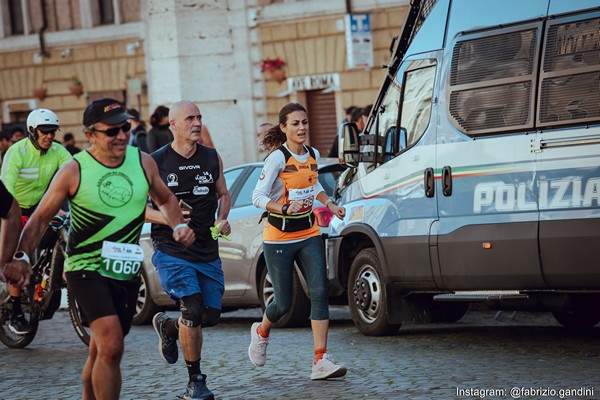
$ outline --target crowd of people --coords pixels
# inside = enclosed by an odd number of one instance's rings
[[[69,290],[76,300],[91,329],[89,352],[82,369],[83,399],[118,399],[121,387],[121,362],[124,352],[124,339],[131,327],[140,283],[139,268],[118,268],[125,262],[140,266],[144,258],[138,243],[143,221],[152,223],[151,235],[155,247],[152,259],[162,286],[179,307],[179,318],[170,318],[164,313],[155,314],[153,323],[158,339],[160,357],[170,365],[178,361],[178,341],[189,373],[183,399],[214,399],[201,369],[202,329],[219,323],[224,285],[224,277],[218,250],[218,237],[232,233],[228,218],[231,202],[223,171],[223,163],[202,120],[200,108],[191,101],[176,102],[171,107],[159,106],[150,118],[152,127],[147,133],[136,109],[125,109],[116,99],[104,98],[92,101],[83,112],[82,125],[88,147],[82,150],[75,145],[73,134],[65,133],[62,144],[55,139],[61,125],[57,114],[48,109],[36,109],[28,115],[26,136],[23,131],[0,136],[2,159],[0,189],[0,279],[8,282],[10,297],[6,305],[10,313],[8,328],[18,335],[27,334],[30,327],[21,307],[22,287],[30,282],[36,249],[51,219],[67,204],[71,220],[66,251],[65,276]],[[323,243],[311,208],[316,199],[324,203],[338,218],[344,218],[346,210],[330,200],[316,179],[319,151],[305,144],[308,138],[308,117],[305,107],[296,103],[289,103],[281,109],[278,123],[261,125],[261,141],[268,151],[261,179],[254,192],[253,204],[267,211],[263,239],[268,271],[273,281],[275,299],[266,309],[262,321],[252,324],[248,352],[251,363],[258,367],[265,364],[268,339],[274,324],[289,310],[294,260],[299,264],[308,281],[311,301],[311,322],[314,339],[314,358],[310,378],[316,380],[343,377],[347,369],[333,361],[326,349],[329,323],[326,269]],[[98,185],[82,185],[85,180]]]

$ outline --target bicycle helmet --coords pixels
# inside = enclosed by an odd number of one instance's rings
[[[42,108],[31,111],[27,118],[28,135],[33,145],[44,154],[48,151],[39,147],[37,129],[44,131],[54,129],[58,129],[60,125],[57,115],[52,111],[48,109],[40,109]]]

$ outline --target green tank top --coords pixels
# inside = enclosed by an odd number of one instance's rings
[[[66,272],[84,270],[97,271],[108,277],[123,280],[139,275],[141,262],[122,261],[120,267],[121,274],[110,271],[105,259],[106,247],[110,243],[114,248],[111,253],[130,253],[132,246],[119,244],[130,244],[137,245],[144,220],[149,186],[141,161],[141,155],[138,149],[128,146],[125,158],[119,167],[107,167],[100,163],[86,150],[73,156],[80,168],[80,183],[76,194],[69,199],[71,208],[71,220],[65,267]]]

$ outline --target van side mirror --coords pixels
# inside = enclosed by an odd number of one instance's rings
[[[406,128],[402,127],[400,127],[400,137],[399,139],[400,151],[406,149],[407,145],[407,132]]]
[[[341,125],[338,130],[338,151],[340,164],[344,165],[351,168],[356,168],[360,159],[359,132],[355,123],[348,123],[348,122]]]
[[[399,135],[396,126],[392,126],[386,131],[385,136],[385,141],[383,157],[383,163],[387,162],[394,158],[399,151],[400,150],[399,145],[400,141],[399,140]]]

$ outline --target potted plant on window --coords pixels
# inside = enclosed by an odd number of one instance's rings
[[[75,76],[71,78],[71,83],[69,87],[69,92],[79,98],[83,92],[83,85],[81,81]]]
[[[47,94],[47,89],[43,87],[33,88],[33,96],[39,100],[39,101],[43,101],[45,98]]]
[[[286,78],[284,67],[287,63],[278,57],[276,58],[266,58],[262,60],[261,68],[261,72],[267,72],[273,80],[277,81],[279,84],[285,80]]]

